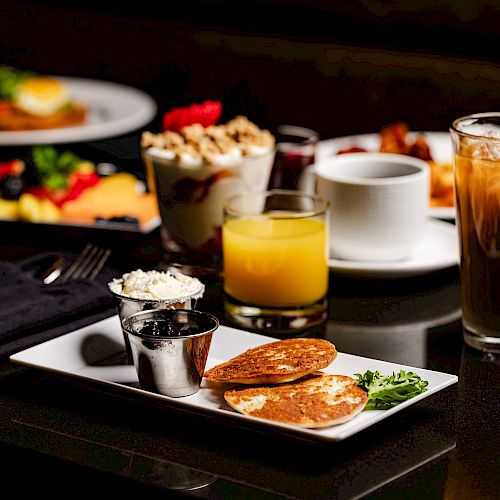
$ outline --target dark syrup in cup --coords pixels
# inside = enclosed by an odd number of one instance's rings
[[[316,145],[319,139],[318,133],[313,130],[301,127],[286,125],[282,125],[278,127],[276,134],[276,152],[271,177],[269,184],[269,189],[285,189],[294,190],[298,189],[300,179],[305,167],[315,162]]]
[[[184,324],[179,324],[170,320],[149,320],[144,322],[144,324],[138,331],[139,334],[148,336],[167,337],[177,337],[182,336],[195,335],[204,331],[194,327],[190,327]]]

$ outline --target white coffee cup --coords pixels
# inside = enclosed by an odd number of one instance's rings
[[[309,192],[315,192],[330,203],[329,239],[331,258],[361,261],[394,261],[406,259],[425,232],[428,215],[430,179],[428,163],[408,155],[378,153],[352,153],[328,157],[309,167],[304,173],[299,184],[299,189]]]

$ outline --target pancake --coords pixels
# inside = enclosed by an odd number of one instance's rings
[[[245,384],[276,384],[292,381],[326,367],[335,359],[337,353],[333,344],[327,340],[312,338],[297,338],[271,342],[249,350],[227,361],[212,368],[204,374],[209,381]]]
[[[239,388],[225,391],[224,397],[230,406],[240,413],[250,416],[306,428],[320,428],[333,426],[346,422],[361,412],[366,405],[368,398],[367,393],[357,385],[355,379],[341,375],[331,375],[320,372],[316,372],[296,381],[277,385],[260,386]]]

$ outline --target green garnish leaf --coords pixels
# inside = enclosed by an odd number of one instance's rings
[[[71,151],[66,151],[59,153],[53,146],[39,145],[32,148],[32,157],[39,179],[41,185],[53,189],[65,189],[68,185],[68,177],[83,160]]]
[[[369,370],[362,374],[354,374],[357,378],[356,384],[368,392],[368,401],[365,410],[377,409],[389,409],[427,390],[428,381],[423,380],[417,373],[401,370],[397,373],[390,375],[382,375],[377,371],[373,372]]]
[[[19,83],[23,80],[27,78],[35,76],[35,73],[18,69],[11,66],[0,66],[0,99],[9,100],[9,101],[14,99]]]

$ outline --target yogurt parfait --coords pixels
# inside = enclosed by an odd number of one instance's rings
[[[267,189],[275,153],[275,137],[267,130],[261,129],[243,116],[238,116],[224,124],[205,127],[198,123],[183,127],[179,132],[167,131],[156,134],[144,132],[141,138],[141,148],[146,170],[156,192],[162,223],[162,235],[163,245],[172,262],[187,266],[191,274],[211,268],[220,268],[221,254],[221,231],[224,202],[233,195],[259,192]]]

